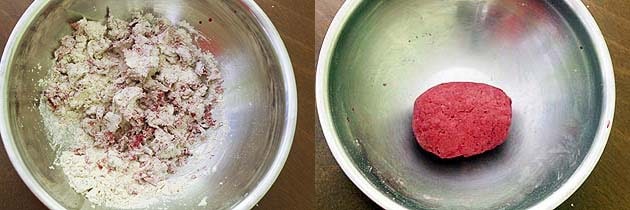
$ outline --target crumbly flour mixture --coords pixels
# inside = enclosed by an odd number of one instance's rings
[[[54,53],[55,62],[47,80],[43,81],[44,89],[40,109],[52,138],[51,142],[59,154],[56,165],[61,166],[73,188],[95,204],[118,208],[142,207],[159,196],[175,194],[185,189],[197,175],[191,174],[182,175],[177,171],[194,158],[208,158],[206,142],[218,139],[221,127],[222,79],[213,56],[197,47],[197,39],[201,38],[191,26],[185,22],[174,24],[163,18],[157,18],[150,14],[135,13],[130,21],[108,17],[105,22],[90,21],[83,19],[71,24],[74,31],[61,39],[61,45]]]

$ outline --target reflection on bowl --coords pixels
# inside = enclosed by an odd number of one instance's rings
[[[469,1],[448,0],[440,1],[347,1],[335,18],[324,41],[318,64],[316,93],[319,118],[330,149],[347,176],[370,198],[386,209],[410,208],[453,209],[490,209],[523,208],[548,209],[556,207],[576,190],[594,167],[606,144],[614,109],[614,81],[611,60],[602,36],[593,19],[581,2],[569,0],[552,2],[503,0],[491,1],[473,0]],[[454,81],[482,82],[501,88],[512,98],[513,120],[507,141],[497,149],[469,159],[439,160],[418,148],[412,133],[411,120],[414,99],[421,93],[437,84]]]

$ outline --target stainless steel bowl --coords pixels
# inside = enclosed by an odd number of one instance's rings
[[[156,206],[177,209],[192,209],[196,208],[211,209],[249,209],[266,193],[275,180],[284,164],[290,149],[295,128],[297,107],[295,82],[289,57],[279,35],[270,21],[260,8],[252,0],[228,1],[176,1],[166,0],[144,1],[139,0],[123,1],[60,1],[37,0],[28,8],[15,27],[6,45],[0,66],[1,89],[0,94],[0,131],[8,154],[16,170],[27,185],[42,202],[52,209],[92,209],[91,204],[69,186],[61,168],[49,169],[54,157],[54,151],[50,148],[40,115],[36,108],[41,89],[36,82],[43,78],[52,62],[52,52],[57,47],[62,36],[71,32],[69,24],[83,16],[97,20],[104,19],[107,6],[116,17],[129,18],[131,9],[142,9],[175,21],[186,20],[210,39],[214,52],[224,76],[226,116],[230,130],[227,139],[214,147],[215,155],[208,168],[216,167],[216,171],[204,179],[199,191],[187,192],[185,197]],[[196,206],[206,196],[208,206],[200,207]],[[39,64],[43,66],[40,71],[35,67]]]
[[[592,16],[580,1],[497,0],[373,1],[346,1],[336,16],[325,38],[318,62],[316,89],[318,114],[328,144],[334,156],[346,174],[367,196],[386,209],[415,208],[438,209],[552,209],[569,197],[581,184],[593,169],[604,149],[613,119],[615,91],[611,60],[604,40]],[[469,159],[442,161],[421,150],[415,143],[410,124],[414,99],[430,87],[447,81],[471,81],[489,83],[502,89],[513,99],[513,120],[507,141],[494,151]]]

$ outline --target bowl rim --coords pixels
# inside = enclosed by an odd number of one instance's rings
[[[279,33],[269,18],[254,0],[238,0],[248,9],[250,13],[262,29],[262,31],[269,40],[273,49],[273,53],[277,56],[279,64],[279,69],[282,74],[284,89],[284,95],[286,102],[284,123],[281,134],[280,143],[277,154],[273,158],[273,162],[254,188],[244,196],[244,198],[230,208],[237,209],[251,209],[268,191],[279,175],[288,157],[292,144],[297,122],[297,92],[295,79],[292,64],[287,50],[283,42]],[[41,202],[51,209],[65,209],[60,203],[48,194],[34,177],[26,166],[21,156],[17,151],[17,146],[13,140],[13,136],[9,128],[8,109],[7,103],[9,94],[7,73],[9,63],[8,59],[13,57],[16,51],[16,44],[21,39],[21,35],[26,32],[29,25],[34,20],[34,15],[41,11],[48,1],[44,0],[35,0],[21,16],[11,33],[7,41],[0,63],[0,97],[0,134],[8,156],[13,166],[22,180]]]
[[[316,103],[319,121],[327,143],[334,157],[348,178],[365,194],[376,203],[386,209],[405,209],[407,208],[391,199],[377,189],[354,165],[349,155],[344,149],[334,124],[329,99],[329,75],[334,49],[339,39],[342,30],[363,0],[347,0],[338,11],[328,29],[321,47],[317,64],[316,81]],[[528,209],[552,209],[557,207],[576,191],[589,175],[594,168],[603,152],[611,130],[615,106],[615,85],[612,61],[604,38],[595,20],[584,4],[578,0],[563,0],[576,15],[592,40],[602,75],[603,103],[597,131],[592,145],[582,162],[571,176],[554,192]]]

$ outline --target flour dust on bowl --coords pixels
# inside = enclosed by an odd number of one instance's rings
[[[289,57],[279,35],[265,14],[253,1],[222,2],[206,1],[97,1],[35,1],[23,15],[10,36],[0,64],[1,88],[0,97],[0,130],[4,145],[17,172],[33,193],[48,207],[54,209],[164,208],[185,209],[249,209],[265,194],[277,177],[287,158],[294,134],[297,110],[295,81]],[[126,171],[133,162],[149,173],[136,173],[133,179],[108,175]],[[69,142],[80,141],[84,138],[94,142],[95,148],[71,148]],[[135,47],[143,44],[162,43],[161,39],[174,41],[177,46],[189,46],[179,49],[154,44],[150,47]],[[144,202],[129,201],[119,195],[137,195],[145,193]],[[135,159],[135,154],[125,157],[138,148],[145,148],[144,160]],[[179,69],[170,82],[165,66]],[[184,137],[192,142],[183,144],[165,141]],[[150,24],[139,20],[134,11],[142,11],[147,19]],[[74,122],[67,110],[84,115]],[[92,180],[100,172],[111,179]],[[119,185],[128,181],[132,187],[109,187],[105,185]],[[198,106],[197,112],[187,109],[182,104]],[[128,46],[117,42],[133,36]],[[153,58],[131,55],[149,52]],[[191,90],[182,97],[176,96],[180,90]],[[159,88],[166,95],[151,95]],[[177,128],[177,122],[185,122],[186,126]],[[70,86],[71,94],[61,91]],[[178,145],[174,147],[160,147],[169,144]],[[51,79],[51,72],[60,78]],[[109,80],[120,81],[115,86]],[[171,115],[161,115],[159,109]],[[169,31],[162,36],[158,32]],[[176,130],[182,130],[178,138]],[[157,160],[145,162],[146,158]],[[77,135],[83,133],[89,137]]]
[[[613,117],[615,91],[611,60],[603,38],[594,20],[584,5],[578,1],[507,1],[448,0],[444,1],[347,1],[338,12],[327,33],[318,61],[316,95],[319,118],[329,147],[346,175],[370,198],[386,209],[552,209],[569,197],[585,180],[596,164],[605,147]],[[512,121],[506,142],[492,151],[469,158],[454,160],[441,160],[417,146],[411,126],[414,101],[419,94],[436,85],[447,82],[470,82],[485,83],[501,89],[512,99]]]

